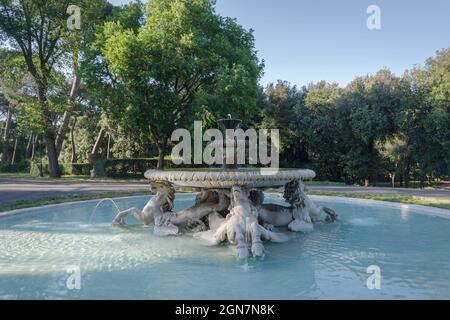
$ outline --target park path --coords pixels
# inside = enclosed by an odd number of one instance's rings
[[[109,181],[89,181],[67,180],[44,180],[22,179],[0,179],[0,203],[43,198],[58,196],[64,196],[78,194],[91,194],[107,192],[117,192],[141,190],[147,190],[150,186],[144,181],[123,182]],[[450,190],[430,190],[397,188],[371,187],[345,186],[322,186],[314,185],[306,187],[310,190],[318,192],[344,192],[373,194],[396,195],[406,195],[445,199],[450,199]]]
[[[20,200],[27,200],[60,196],[90,194],[109,192],[121,192],[139,190],[149,190],[149,184],[145,182],[112,182],[83,181],[61,180],[45,180],[23,179],[0,179],[0,203],[12,202]]]

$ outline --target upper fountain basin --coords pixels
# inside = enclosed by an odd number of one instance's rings
[[[168,181],[177,186],[183,187],[200,188],[209,188],[213,189],[230,188],[236,185],[244,185],[248,187],[259,188],[263,188],[284,186],[288,182],[295,179],[305,180],[315,178],[315,172],[308,169],[279,169],[276,171],[268,171],[268,168],[263,169],[257,168],[247,168],[243,169],[233,169],[229,170],[219,169],[201,169],[169,170],[165,171],[161,170],[147,170],[144,177],[152,181]]]

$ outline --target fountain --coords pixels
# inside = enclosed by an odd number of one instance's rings
[[[155,194],[143,209],[133,208],[117,213],[112,225],[121,226],[125,225],[125,219],[130,213],[145,225],[153,225],[155,234],[163,236],[168,235],[175,235],[185,232],[192,232],[194,238],[201,239],[213,245],[227,242],[236,246],[239,259],[246,259],[250,253],[257,258],[264,255],[263,241],[283,242],[289,240],[283,232],[276,232],[276,228],[285,228],[294,232],[305,232],[313,230],[313,223],[319,219],[322,211],[327,214],[327,221],[337,220],[337,214],[330,208],[315,205],[306,195],[303,180],[315,178],[315,171],[300,169],[280,169],[268,174],[259,168],[238,168],[236,162],[230,164],[224,161],[221,169],[212,168],[204,170],[178,170],[174,171],[148,170],[145,174]],[[172,212],[176,194],[175,187],[198,191],[194,206],[177,212]],[[288,205],[284,206],[264,203],[264,189],[271,188],[284,186],[284,198]],[[220,119],[219,123],[223,130],[239,128],[241,121],[228,115],[228,119]],[[247,142],[234,139],[225,138],[219,144],[235,148],[245,146]]]

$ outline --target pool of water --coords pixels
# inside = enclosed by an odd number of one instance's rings
[[[226,245],[215,247],[206,246],[188,235],[162,238],[153,235],[151,228],[136,226],[120,228],[110,226],[116,211],[110,203],[104,202],[93,216],[94,202],[80,203],[36,210],[0,219],[0,299],[450,299],[450,220],[417,213],[411,210],[361,202],[345,203],[321,197],[318,201],[333,208],[341,215],[341,221],[333,224],[317,222],[314,232],[306,234],[289,233],[290,242],[278,244],[266,243],[267,254],[263,260],[249,260],[246,265],[235,258],[233,248]],[[379,267],[381,278],[380,289],[368,289],[367,280],[372,274],[367,272],[367,268],[374,265]],[[123,209],[133,206],[142,207],[149,197],[136,197],[117,200],[118,206]],[[193,195],[178,195],[175,205],[175,211],[194,203]],[[275,198],[267,198],[268,202],[282,202]],[[133,223],[133,218],[128,218],[127,223]]]

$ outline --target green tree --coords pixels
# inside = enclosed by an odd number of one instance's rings
[[[57,135],[57,128],[60,117],[69,106],[69,104],[54,104],[49,99],[49,95],[64,88],[65,80],[61,81],[59,70],[63,70],[64,59],[74,51],[71,45],[71,32],[67,27],[68,14],[66,12],[69,4],[77,5],[84,9],[85,13],[94,14],[92,8],[96,5],[96,1],[80,0],[73,1],[65,0],[0,0],[0,38],[5,40],[4,45],[21,52],[28,71],[33,78],[36,99],[36,103],[28,105],[28,116],[34,116],[33,122],[41,124],[49,165],[50,177],[59,177],[58,153],[56,141]]]
[[[17,129],[17,119],[21,111],[21,107],[29,98],[28,94],[30,90],[28,83],[26,67],[21,58],[20,53],[12,50],[0,49],[0,100],[1,110],[3,114],[4,122],[2,138],[2,152],[1,163],[6,164],[13,162],[16,158],[16,150],[18,145],[19,133]],[[11,155],[11,146],[14,145],[14,150]]]
[[[377,141],[383,142],[398,131],[398,115],[405,105],[405,94],[408,88],[404,82],[389,71],[384,69],[371,76],[357,78],[347,86],[342,97],[339,102],[337,114],[341,134],[347,145],[347,149],[342,154],[344,172],[350,180],[357,180],[364,179],[366,186],[370,179],[376,179],[381,167],[381,158],[376,146]]]
[[[305,112],[301,120],[301,128],[307,136],[307,146],[310,164],[317,172],[320,178],[335,180],[340,180],[342,173],[341,155],[345,147],[345,142],[341,138],[340,132],[336,117],[336,110],[338,102],[342,94],[342,90],[336,83],[330,84],[324,81],[321,81],[315,84],[310,84],[307,89],[307,94],[305,100]]]
[[[215,13],[213,1],[205,0],[150,0],[147,6],[148,14],[145,24],[136,32],[130,28],[126,29],[120,23],[112,22],[106,24],[102,38],[106,41],[101,51],[115,79],[120,85],[123,103],[118,109],[116,104],[107,107],[114,107],[107,110],[110,117],[123,120],[123,126],[129,130],[148,134],[157,145],[159,156],[158,168],[163,168],[164,156],[169,138],[174,129],[182,126],[186,127],[192,118],[203,104],[196,103],[195,99],[200,99],[220,109],[222,113],[245,114],[250,110],[255,108],[258,89],[257,84],[262,67],[257,58],[252,33],[245,30],[232,19],[221,17]]]
[[[406,141],[409,156],[406,169],[408,177],[414,170],[423,187],[425,180],[449,175],[450,171],[449,161],[450,157],[450,86],[450,79],[448,72],[450,65],[450,49],[437,52],[436,57],[428,59],[423,68],[415,68],[405,73],[404,78],[409,84],[411,89],[408,106],[402,111],[400,119],[400,130]]]
[[[89,152],[93,158],[88,160],[93,161],[97,155],[92,153],[95,142],[107,132],[108,137],[110,136],[114,142],[112,146],[112,150],[115,156],[122,156],[129,153],[126,149],[139,143],[143,143],[141,137],[142,133],[135,130],[130,130],[130,126],[125,128],[122,124],[129,121],[124,120],[120,111],[126,101],[124,98],[125,89],[123,84],[111,70],[109,64],[102,55],[102,51],[106,41],[104,24],[97,26],[94,38],[91,44],[83,48],[82,58],[80,62],[80,74],[87,89],[81,93],[86,102],[86,112],[90,114],[95,114],[98,121],[97,126],[91,127],[93,135],[96,131],[97,139],[87,139],[92,142]],[[114,21],[118,23],[125,29],[137,33],[142,24],[144,17],[144,8],[141,2],[137,1],[129,4],[118,7],[113,7],[111,12],[107,19],[110,22]],[[83,135],[83,131],[76,130],[76,135],[80,134]],[[81,155],[79,159],[85,159],[85,155]],[[85,140],[81,137],[76,140]],[[83,126],[83,121],[79,126]]]
[[[280,149],[281,165],[286,166],[302,166],[309,161],[306,146],[307,140],[301,122],[304,111],[304,102],[306,94],[305,88],[299,89],[288,82],[284,81],[278,81],[277,84],[270,84],[266,87],[265,91],[260,93],[260,97],[258,101],[258,108],[260,111],[258,115],[254,120],[254,126],[265,129],[270,129],[275,128],[280,130]]]

